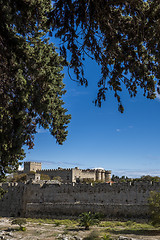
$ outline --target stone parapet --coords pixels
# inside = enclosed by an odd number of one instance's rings
[[[115,183],[111,185],[110,183],[86,184],[81,184],[73,183],[65,184],[52,181],[29,181],[25,183],[1,183],[0,186],[6,190],[7,192],[0,201],[0,216],[12,216],[16,217],[20,216],[33,217],[48,217],[58,213],[61,215],[67,214],[72,215],[76,215],[82,212],[86,211],[101,212],[109,216],[127,216],[132,215],[139,217],[144,217],[148,216],[148,200],[151,191],[155,191],[160,192],[160,182],[142,182],[120,183]]]

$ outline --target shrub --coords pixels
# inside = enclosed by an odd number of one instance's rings
[[[153,192],[150,193],[149,203],[149,207],[151,216],[151,221],[152,225],[158,227],[156,226],[160,226],[160,193],[158,192],[153,191]]]
[[[22,218],[18,218],[13,220],[12,221],[12,225],[19,225],[19,230],[22,231],[26,231],[26,228],[23,226],[21,226],[26,224],[26,219]]]
[[[44,174],[40,174],[40,179],[43,180],[50,180],[50,177],[48,175]]]
[[[62,178],[59,176],[57,176],[52,179],[54,180],[58,180],[56,181],[62,182]]]
[[[11,182],[25,182],[27,179],[27,174],[23,174],[25,173],[21,174],[15,174],[11,180]]]
[[[61,225],[61,221],[57,220],[54,220],[55,227],[56,226],[60,226]]]
[[[0,188],[0,200],[2,198],[7,191],[5,191],[1,186]]]
[[[86,240],[99,240],[100,238],[99,233],[95,231],[92,231],[88,236],[83,239]]]
[[[112,240],[111,236],[110,235],[106,235],[101,239],[106,240]]]
[[[80,226],[84,226],[85,228],[85,230],[89,230],[89,228],[91,225],[95,225],[99,223],[99,219],[96,218],[96,214],[94,214],[90,212],[84,212],[86,213],[82,213],[79,217],[81,218],[79,218]]]

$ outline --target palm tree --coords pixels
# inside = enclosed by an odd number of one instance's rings
[[[96,219],[96,214],[94,214],[90,212],[86,212],[82,213],[79,217],[80,217],[79,222],[80,220],[80,225],[85,227],[85,230],[89,230],[89,227],[92,225],[98,224],[99,223],[99,219]]]

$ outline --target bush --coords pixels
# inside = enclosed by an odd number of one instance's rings
[[[45,174],[40,174],[40,179],[43,180],[51,180],[49,176]]]
[[[1,186],[0,188],[0,200],[2,198],[7,191],[5,191]]]
[[[84,212],[86,213],[82,213],[79,217],[81,218],[79,218],[80,226],[84,226],[85,228],[85,230],[89,230],[89,228],[91,225],[95,225],[99,223],[99,219],[96,218],[96,214],[94,214],[90,212]]]
[[[110,235],[106,235],[101,239],[106,240],[112,240],[111,236]]]
[[[54,180],[58,180],[56,181],[62,182],[62,178],[59,176],[57,176],[52,179]]]
[[[27,174],[23,174],[25,173],[21,174],[16,174],[13,176],[14,177],[9,180],[12,182],[25,182],[27,179]]]
[[[26,224],[26,219],[22,218],[18,218],[13,220],[12,221],[12,225],[19,225],[19,230],[22,231],[26,231],[26,228],[23,226],[21,226]]]
[[[95,231],[92,231],[88,236],[83,239],[86,240],[99,240],[100,238],[99,233]]]
[[[157,227],[160,226],[160,193],[158,192],[153,191],[153,192],[150,193],[149,203],[149,207],[151,216],[151,221],[152,225]]]

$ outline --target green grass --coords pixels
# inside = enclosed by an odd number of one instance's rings
[[[68,227],[74,227],[78,225],[78,221],[74,220],[67,219],[61,220],[59,220],[55,219],[54,222],[55,225],[58,225],[56,224],[60,225],[64,225]]]
[[[130,229],[130,228],[137,229],[141,229],[139,228],[146,229],[155,229],[151,224],[145,223],[139,223],[132,221],[121,221],[123,222],[117,221],[101,221],[99,225],[101,227],[107,227],[115,229],[117,228],[121,228]]]
[[[34,223],[38,223],[39,225],[44,224],[54,224],[54,219],[39,219],[41,218],[37,219],[28,218],[27,221],[27,222]]]
[[[48,237],[53,238],[61,234],[68,236],[83,236],[83,239],[90,240],[111,240],[115,239],[119,236],[122,235],[126,236],[130,235],[135,238],[140,234],[143,239],[143,236],[152,236],[154,239],[154,236],[160,235],[160,227],[156,228],[150,224],[145,222],[127,221],[101,221],[98,225],[92,226],[91,226],[90,230],[85,232],[84,230],[85,229],[80,227],[79,223],[78,218],[76,220],[68,219],[34,219],[28,218],[27,221],[27,227],[26,232],[21,232],[22,236],[28,234],[30,235],[31,233],[36,236],[40,239],[42,239],[42,235],[47,234]],[[30,229],[30,226],[34,226],[35,227]]]
[[[124,229],[131,229],[137,230],[141,229],[146,230],[152,230],[159,229],[160,231],[160,228],[156,228],[150,224],[148,223],[140,223],[133,221],[101,221],[98,225],[99,227],[113,229],[111,230]],[[79,222],[78,220],[62,219],[34,219],[28,218],[27,221],[29,223],[36,223],[40,225],[43,224],[53,224],[56,226],[64,225],[67,227],[71,227],[78,226]]]
[[[27,221],[33,223],[38,223],[39,225],[44,224],[54,224],[56,226],[64,225],[68,227],[74,227],[78,225],[78,221],[74,220],[66,219],[59,219],[61,220],[57,219],[34,219],[28,218]]]
[[[159,235],[160,233],[160,228],[156,228],[151,225],[152,224],[146,223],[140,223],[132,221],[121,222],[117,221],[102,221],[99,226],[104,228],[100,231],[103,233],[110,234],[119,235],[126,234],[143,235],[149,235],[147,236],[154,235]]]
[[[95,231],[93,231],[89,233],[87,237],[84,238],[84,240],[99,240],[100,239],[100,235],[99,232]]]
[[[151,225],[152,224],[147,223],[143,223],[132,221],[101,221],[97,227],[96,225],[96,227],[99,232],[101,239],[113,239],[110,236],[130,234],[138,235],[151,236],[155,236],[160,234],[160,228],[156,228]],[[39,225],[48,224],[52,224],[54,228],[55,227],[62,226],[64,233],[67,234],[68,232],[69,236],[73,231],[81,231],[78,220],[62,219],[27,219],[28,224],[31,223],[35,223]],[[92,234],[86,237],[86,239],[92,239],[93,232]]]

